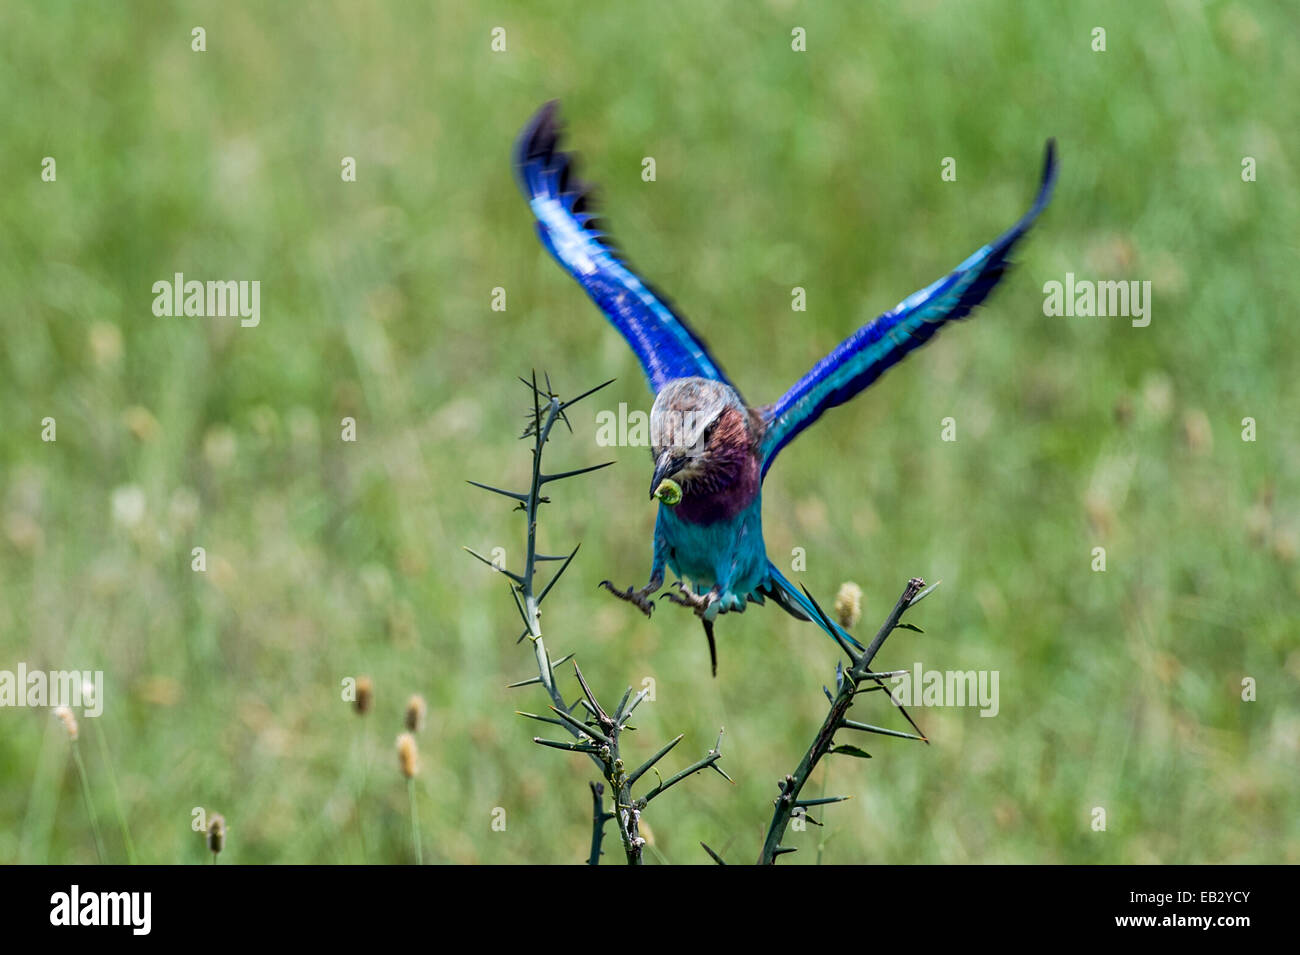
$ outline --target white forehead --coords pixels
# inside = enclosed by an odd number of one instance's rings
[[[650,413],[651,443],[658,448],[672,446],[686,448],[696,446],[705,430],[726,407],[741,407],[735,391],[726,384],[705,378],[686,378],[670,382],[658,393]]]

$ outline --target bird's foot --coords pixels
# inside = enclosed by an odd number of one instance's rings
[[[619,590],[607,580],[603,580],[600,585],[605,588],[616,597],[632,604],[642,611],[647,617],[651,617],[655,606],[649,595],[654,591],[658,589],[658,585],[651,585],[635,590],[630,586],[625,590]]]
[[[697,616],[711,621],[717,614],[715,607],[720,597],[720,590],[716,587],[704,594],[696,594],[682,581],[677,581],[677,592],[668,591],[663,596],[671,602],[678,605],[691,608]]]

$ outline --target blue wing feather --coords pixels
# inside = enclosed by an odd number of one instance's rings
[[[877,379],[886,370],[932,337],[944,322],[964,318],[983,301],[1008,268],[1008,254],[1046,206],[1054,186],[1057,170],[1054,141],[1048,140],[1039,192],[1030,210],[1000,238],[971,255],[949,275],[914,294],[849,337],[802,378],[777,402],[760,411],[767,426],[761,451],[764,475],[781,449],[830,408],[846,402]]]
[[[702,341],[648,284],[639,278],[619,259],[594,212],[589,189],[576,180],[573,157],[559,150],[558,104],[553,101],[543,106],[521,133],[514,146],[513,163],[516,177],[537,221],[537,231],[544,246],[583,287],[631,346],[656,393],[668,382],[685,376],[728,381]]]

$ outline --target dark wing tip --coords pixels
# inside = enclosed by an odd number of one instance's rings
[[[551,100],[542,105],[534,114],[519,135],[516,147],[516,157],[526,159],[550,155],[558,142],[562,130],[559,118],[559,100]]]
[[[1001,279],[1010,265],[1008,257],[1012,249],[1034,223],[1050,201],[1056,183],[1058,168],[1055,138],[1049,138],[1045,144],[1043,169],[1037,193],[1032,205],[1020,220],[990,245],[988,254],[980,267],[978,276],[962,294],[958,304],[944,319],[961,319],[969,315],[973,309],[981,303]]]
[[[1057,181],[1059,168],[1055,138],[1049,138],[1045,143],[1043,166],[1039,185],[1034,201],[1030,208],[1015,225],[1000,237],[992,246],[1003,256],[1017,240],[1031,227],[1050,201]]]
[[[1030,221],[1044,209],[1049,201],[1054,190],[1058,174],[1058,166],[1056,142],[1054,136],[1046,141],[1044,153],[1044,163],[1038,193],[1029,216]]]
[[[538,164],[543,170],[555,165],[555,155],[562,133],[562,125],[559,119],[559,100],[551,100],[542,105],[535,113],[516,138],[512,151],[512,166],[521,187],[527,196],[529,191],[526,175],[527,168]]]
[[[516,180],[525,198],[530,200],[540,193],[563,199],[571,213],[588,215],[587,228],[590,232],[601,230],[591,218],[599,207],[598,191],[594,185],[579,178],[578,173],[579,161],[577,155],[562,150],[563,126],[559,117],[559,100],[552,100],[540,107],[517,137],[512,151],[512,165]]]

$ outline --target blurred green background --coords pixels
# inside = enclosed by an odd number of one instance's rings
[[[1265,2],[796,4],[161,3],[96,7],[61,0],[0,7],[0,99],[4,104],[0,247],[0,669],[103,669],[106,713],[82,724],[82,747],[108,858],[125,860],[114,786],[141,861],[206,862],[191,810],[223,812],[231,830],[222,862],[410,862],[409,815],[393,745],[409,693],[429,700],[418,792],[427,862],[580,862],[588,849],[591,765],[530,743],[541,692],[504,689],[533,666],[504,584],[459,548],[522,556],[522,521],[463,479],[520,485],[528,467],[518,375],[539,368],[566,394],[618,377],[549,450],[556,468],[616,459],[617,466],[560,487],[540,529],[546,550],[584,546],[545,610],[552,653],[574,652],[602,696],[654,679],[629,759],[682,732],[670,771],[705,753],[721,724],[730,786],[713,774],[693,779],[649,808],[650,861],[705,862],[701,838],[735,862],[755,858],[780,776],[794,767],[824,714],[837,651],[819,632],[769,607],[722,619],[716,680],[695,620],[666,604],[651,622],[596,589],[598,580],[644,581],[653,521],[645,449],[597,447],[595,413],[650,405],[635,359],[581,291],[542,251],[508,168],[511,140],[541,102],[557,97],[627,259],[695,322],[751,402],[769,402],[851,330],[941,275],[1016,219],[1031,198],[1046,137],[1060,140],[1058,195],[988,308],[925,348],[791,446],[766,484],[766,536],[778,565],[804,547],[808,569],[794,576],[828,604],[843,579],[863,586],[870,632],[911,574],[944,584],[885,647],[880,666],[1000,671],[999,716],[952,708],[915,711],[934,745],[868,739],[872,762],[833,758],[811,787],[856,798],[818,814],[827,827],[794,834],[792,863],[827,862],[1299,862],[1300,541],[1297,360],[1300,48],[1293,5]],[[47,710],[0,709],[0,862],[94,862],[97,853],[66,736]],[[151,284],[180,270],[191,278],[261,280],[262,323],[153,316]],[[1151,280],[1153,321],[1044,317],[1042,286],[1065,277]],[[341,679],[372,675],[376,707],[362,718],[340,699]],[[902,726],[897,714],[868,697],[857,718]],[[190,571],[192,547],[207,548],[207,573]],[[356,417],[358,441],[340,441],[342,417]],[[57,443],[39,440],[43,417],[57,419]],[[807,312],[791,311],[791,287],[807,289]],[[343,156],[357,158],[357,182],[340,180]],[[942,158],[957,159],[957,182],[940,180]],[[1241,181],[1244,156],[1256,158],[1258,182]],[[1092,548],[1106,547],[1107,572],[1092,572]],[[57,159],[57,182],[40,179],[44,156]],[[644,156],[657,159],[657,182],[641,181]],[[206,53],[190,50],[194,26],[206,28]],[[791,51],[792,28],[806,29],[807,52]],[[1257,680],[1257,702],[1241,702],[1244,677]]]

